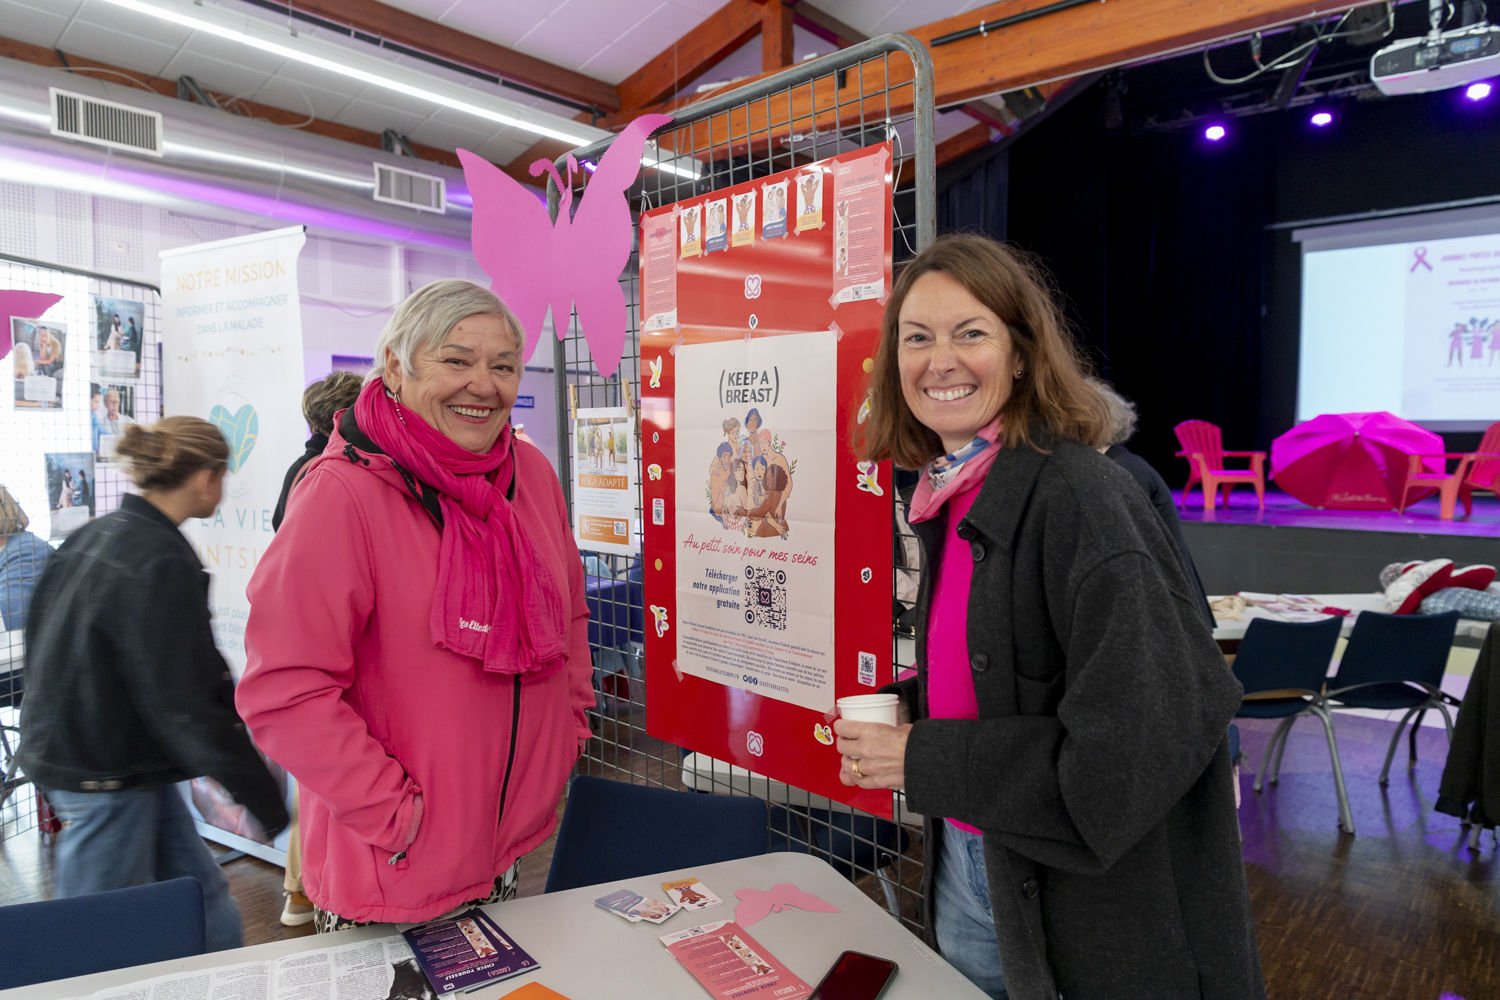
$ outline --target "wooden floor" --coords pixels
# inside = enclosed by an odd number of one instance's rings
[[[1354,838],[1338,833],[1326,743],[1315,721],[1302,721],[1289,740],[1279,784],[1256,796],[1249,786],[1273,724],[1246,720],[1240,722],[1247,767],[1242,780],[1246,869],[1269,994],[1275,1000],[1486,1000],[1500,997],[1500,898],[1494,839],[1486,833],[1480,854],[1471,853],[1456,820],[1431,811],[1447,745],[1441,730],[1424,729],[1419,739],[1420,760],[1414,769],[1405,768],[1404,740],[1388,789],[1382,793],[1376,780],[1392,723],[1340,715],[1337,719],[1339,745],[1358,831]],[[247,945],[310,933],[310,927],[291,929],[280,926],[282,870],[247,857],[224,866],[243,911]],[[0,846],[0,903],[46,898],[50,891],[50,848],[33,832],[9,833]],[[593,763],[592,771],[612,777],[661,777],[673,768],[670,755],[646,754]],[[520,891],[524,896],[541,893],[553,846],[551,839],[522,861]],[[633,734],[620,732],[621,743],[634,744]],[[861,886],[878,899],[875,885]]]

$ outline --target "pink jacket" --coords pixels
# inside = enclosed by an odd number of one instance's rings
[[[589,732],[586,713],[594,704],[583,570],[556,475],[537,447],[517,441],[515,509],[540,558],[548,562],[571,595],[570,653],[564,668],[541,680],[483,671],[478,661],[436,648],[429,635],[429,612],[437,575],[440,535],[436,524],[386,456],[350,427],[359,449],[347,448],[341,425],[290,498],[285,521],[257,567],[248,591],[251,607],[244,638],[249,662],[236,691],[236,705],[260,747],[299,781],[304,892],[322,909],[356,921],[419,922],[490,893],[496,877],[551,835],[565,781]]]

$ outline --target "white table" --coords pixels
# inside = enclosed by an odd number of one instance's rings
[[[813,987],[844,950],[856,950],[893,960],[901,967],[884,1000],[984,1000],[985,995],[826,863],[802,854],[777,853],[510,901],[485,907],[499,925],[539,961],[540,970],[468,994],[478,1000],[495,1000],[533,980],[576,1000],[707,1000],[709,994],[658,940],[659,935],[733,917],[734,892],[741,888],[768,889],[779,882],[791,882],[840,908],[838,915],[791,910],[770,914],[747,931],[803,980]],[[395,934],[393,925],[378,925],[24,987],[0,992],[4,1000],[61,1000],[166,974],[279,958],[302,951]],[[663,924],[629,923],[594,906],[593,900],[621,887],[659,896],[661,881],[695,875],[726,900],[724,905],[695,913],[679,912]]]
[[[1379,593],[1360,594],[1327,594],[1311,595],[1324,606],[1331,606],[1350,610],[1356,613],[1371,610],[1384,613],[1386,609],[1383,595]],[[1216,640],[1239,640],[1244,638],[1251,619],[1259,616],[1278,621],[1286,621],[1286,617],[1255,606],[1247,606],[1239,621],[1218,620],[1213,634]],[[1455,635],[1456,639],[1477,640],[1482,642],[1488,633],[1491,622],[1466,619],[1459,619]],[[1353,619],[1346,618],[1341,629],[1341,635],[1346,638],[1352,633]]]

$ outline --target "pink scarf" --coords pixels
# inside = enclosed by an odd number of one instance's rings
[[[1001,450],[997,443],[1002,425],[1002,418],[998,417],[979,431],[977,436],[967,445],[953,453],[934,459],[923,471],[910,503],[908,513],[908,523],[916,523],[925,521],[937,516],[948,499],[963,493],[983,480]]]
[[[459,446],[390,396],[379,379],[364,387],[354,407],[358,426],[402,468],[437,491],[444,520],[436,586],[430,614],[431,639],[437,647],[481,660],[484,670],[510,674],[550,674],[566,661],[566,616],[559,585],[544,562],[538,559],[505,494],[515,473],[511,428],[506,427],[489,454],[476,454]]]

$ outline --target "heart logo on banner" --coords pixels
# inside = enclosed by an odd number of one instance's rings
[[[760,297],[762,281],[760,274],[748,274],[744,280],[744,295],[746,299],[754,299]]]
[[[256,444],[258,436],[258,417],[253,407],[246,404],[233,414],[223,405],[215,405],[208,417],[220,430],[229,445],[228,473],[235,474],[244,466]]]

